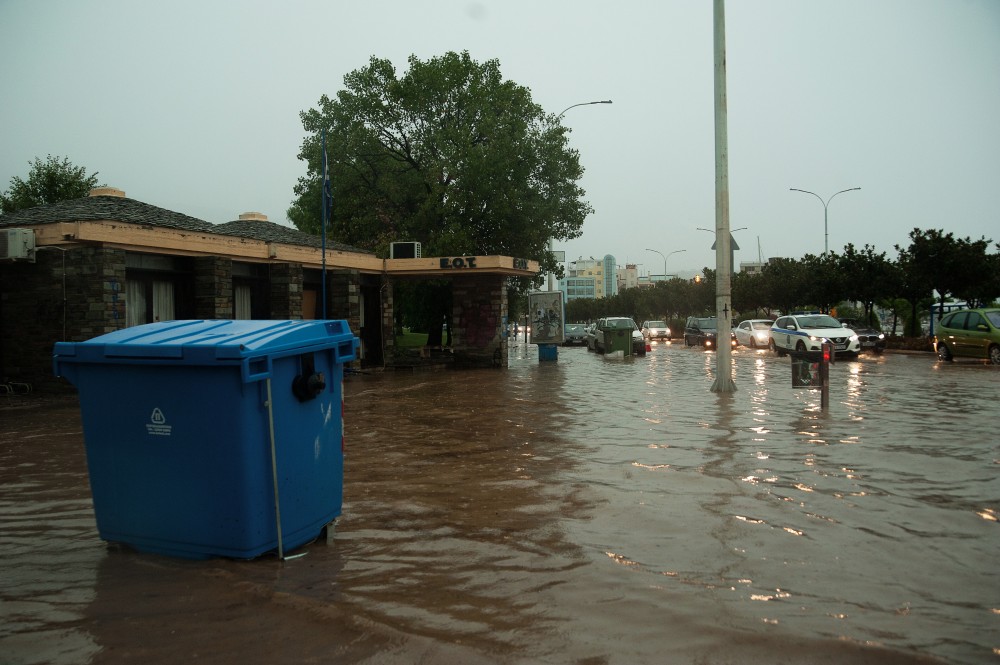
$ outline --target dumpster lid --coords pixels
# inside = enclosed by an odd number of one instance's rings
[[[240,360],[253,357],[277,355],[296,350],[306,351],[331,347],[354,338],[345,320],[178,320],[145,324],[116,331],[82,342],[61,342],[56,344],[55,354],[61,362],[94,362],[109,359],[151,359],[174,360],[182,364],[192,364],[222,360]]]

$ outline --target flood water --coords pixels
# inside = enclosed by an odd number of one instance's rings
[[[509,370],[391,372],[351,375],[345,381],[346,458],[343,515],[328,541],[309,544],[298,559],[183,561],[110,547],[96,535],[76,398],[0,397],[0,550],[4,557],[0,602],[0,663],[210,662],[704,664],[729,663],[1000,663],[1000,436],[1000,369],[975,362],[941,363],[928,355],[889,354],[836,364],[831,371],[830,407],[822,411],[818,391],[791,388],[790,359],[744,349],[734,352],[736,393],[712,394],[715,355],[679,344],[658,346],[644,358],[610,359],[579,349],[560,349],[558,362],[538,363],[537,346],[512,344]]]

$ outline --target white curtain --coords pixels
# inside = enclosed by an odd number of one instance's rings
[[[153,318],[154,322],[161,321],[167,321],[175,319],[174,287],[171,282],[161,281],[154,281],[152,285],[153,287]]]
[[[145,286],[143,282],[135,280],[126,280],[126,326],[131,327],[145,323],[146,309]]]
[[[251,319],[251,287],[244,285],[236,285],[234,291],[234,319],[247,320]]]

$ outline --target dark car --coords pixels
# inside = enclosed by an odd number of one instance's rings
[[[1000,365],[1000,309],[989,308],[956,311],[948,314],[937,324],[935,332],[935,348],[938,355],[943,361],[950,361],[956,356],[961,356],[988,359],[992,364]]]
[[[858,336],[858,340],[862,351],[872,351],[877,355],[882,353],[885,349],[887,344],[885,334],[868,325],[857,319],[837,317],[844,327],[850,329]]]
[[[563,346],[577,345],[586,346],[587,342],[586,326],[583,324],[565,324],[564,329],[564,339]]]
[[[718,331],[717,330],[717,317],[690,317],[686,320],[684,335],[684,341],[687,346],[701,345],[707,348],[716,348]],[[736,338],[734,333],[730,330],[730,346],[736,346]]]

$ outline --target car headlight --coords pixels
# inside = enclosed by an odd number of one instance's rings
[[[880,340],[885,339],[885,337],[884,333],[880,333],[878,336],[879,341]]]
[[[859,339],[858,335],[854,334],[849,337],[851,342],[855,342],[859,340]]]

